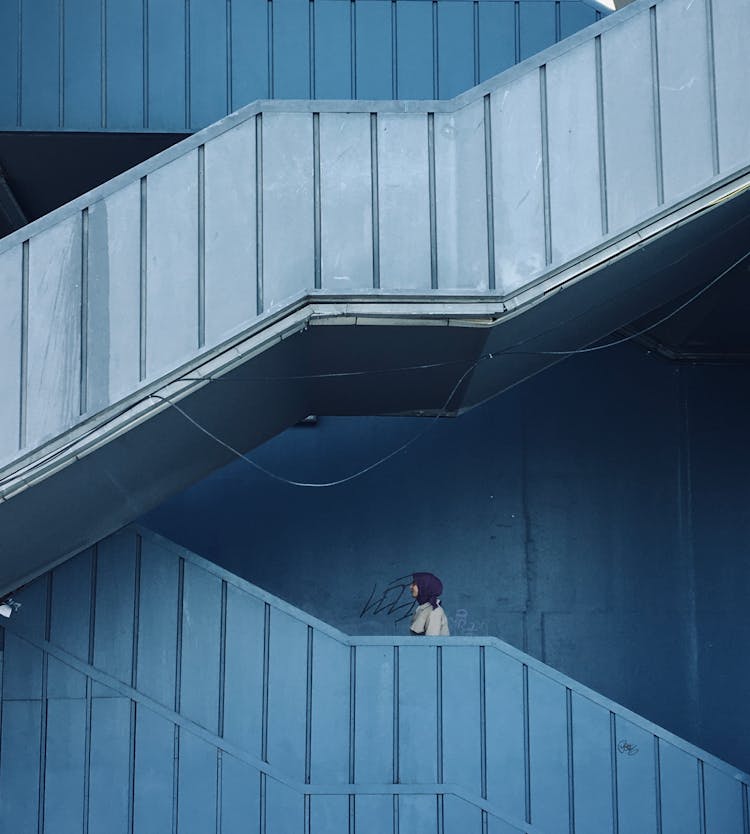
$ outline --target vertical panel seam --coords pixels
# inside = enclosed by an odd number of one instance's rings
[[[255,191],[256,203],[256,314],[260,315],[263,310],[264,299],[263,294],[263,171],[262,114],[258,113],[255,118],[255,143],[256,187]]]
[[[602,47],[601,34],[594,38],[595,52],[596,91],[597,99],[597,124],[599,159],[599,175],[600,197],[601,223],[602,234],[607,235],[609,231],[608,218],[608,206],[605,131],[604,116],[603,74]]]
[[[102,129],[107,129],[107,64],[108,50],[107,27],[107,0],[100,0],[100,39],[101,43],[100,48],[100,122]]]
[[[143,4],[143,19],[142,23],[143,33],[143,54],[142,58],[143,62],[143,124],[145,128],[149,128],[149,67],[149,0],[142,0]]]
[[[215,821],[215,834],[221,834],[223,825],[222,818],[223,790],[223,752],[221,748],[216,748],[217,757],[216,764],[216,798]]]
[[[520,0],[515,0],[514,5],[514,63],[517,64],[521,61],[521,36],[520,13]]]
[[[394,645],[393,650],[393,752],[393,780],[394,784],[399,784],[400,779],[399,756],[399,745],[400,741],[399,734],[399,647]]]
[[[58,0],[58,71],[59,75],[58,80],[58,127],[63,129],[65,122],[65,90],[64,86],[65,80],[65,0]]]
[[[705,784],[704,769],[704,763],[702,759],[697,759],[697,767],[699,802],[699,830],[700,834],[706,834],[707,827],[706,810]]]
[[[260,791],[259,814],[259,820],[260,834],[266,834],[266,817],[267,819],[266,807],[267,791],[266,776],[265,772],[260,772]]]
[[[23,0],[18,0],[18,27],[17,50],[17,86],[16,115],[16,126],[20,128],[22,124],[23,90]]]
[[[88,834],[89,828],[90,802],[90,773],[92,734],[93,681],[90,676],[86,676],[85,727],[84,780],[84,795],[82,828],[83,834]],[[93,666],[94,660],[96,601],[97,572],[98,564],[98,545],[93,545],[91,555],[90,577],[89,626],[87,658],[88,665]]]
[[[356,63],[357,59],[356,38],[356,4],[355,0],[350,0],[349,5],[349,19],[350,41],[350,87],[352,99],[357,99],[357,80]]]
[[[660,740],[658,736],[654,735],[654,759],[655,781],[656,817],[656,828],[657,834],[662,834],[663,828],[662,788],[661,779],[661,767],[660,744]]]
[[[650,14],[651,49],[652,78],[654,125],[654,134],[657,187],[657,199],[658,205],[662,205],[664,201],[663,148],[661,120],[660,89],[660,82],[656,6],[652,5],[649,10]]]
[[[88,376],[88,307],[89,273],[89,208],[85,207],[81,213],[81,295],[80,302],[81,306],[79,323],[80,329],[80,368],[79,391],[79,415],[86,414],[88,394],[87,386]]]
[[[143,176],[140,181],[140,273],[139,290],[140,294],[139,319],[139,380],[143,381],[146,377],[147,373],[147,282],[148,275],[147,264],[147,177]]]
[[[473,5],[473,34],[474,64],[473,68],[474,76],[473,81],[474,87],[480,83],[480,31],[479,8],[479,0],[473,0],[472,7]]]
[[[397,15],[397,4],[396,0],[391,0],[391,36],[392,90],[392,97],[394,100],[398,98],[398,56],[397,52],[398,48]]]
[[[435,137],[434,124],[434,112],[427,112],[428,167],[429,213],[430,237],[431,289],[438,289],[438,251],[436,205]]]
[[[140,534],[136,534],[135,539],[134,592],[133,617],[132,651],[131,660],[131,687],[136,689],[138,681],[138,669],[137,665],[139,640],[140,596],[141,565],[142,559],[142,538]],[[128,809],[128,834],[133,834],[135,822],[135,775],[136,751],[137,703],[131,699],[130,704],[129,772]]]
[[[308,624],[307,630],[306,667],[306,680],[305,733],[305,747],[304,778],[305,784],[310,784],[311,778],[312,729],[313,687],[313,627]]]
[[[181,684],[182,668],[184,609],[185,573],[185,561],[182,556],[178,560],[177,616],[176,629],[175,675],[174,698],[174,709],[176,713],[181,714]]]
[[[531,771],[530,738],[529,697],[528,665],[523,664],[522,669],[523,703],[523,719],[524,749],[525,821],[530,824],[532,822],[531,803]]]
[[[610,711],[609,715],[610,725],[610,753],[611,775],[612,813],[612,830],[613,834],[619,834],[619,812],[618,789],[618,779],[616,749],[616,717],[614,712]]]
[[[444,782],[443,741],[443,695],[442,676],[443,672],[442,661],[442,647],[438,646],[436,650],[436,731],[437,743],[436,747],[437,767],[437,781],[439,784]]]
[[[270,660],[269,656],[270,646],[270,605],[266,602],[264,605],[264,630],[263,661],[262,704],[261,752],[261,760],[268,764],[268,723],[269,701],[269,680]]]
[[[440,99],[439,57],[439,34],[438,5],[437,0],[432,0],[432,55],[433,71],[432,75],[433,99]]]
[[[267,68],[268,78],[268,98],[273,100],[274,96],[275,79],[274,76],[274,41],[273,37],[274,23],[274,19],[273,4],[272,0],[267,0],[267,41],[268,53],[267,60],[268,64]]]
[[[370,116],[371,175],[372,216],[373,274],[373,289],[380,289],[380,237],[379,208],[378,133],[378,114],[374,111]]]
[[[349,651],[350,664],[349,685],[349,764],[348,778],[350,784],[354,784],[355,780],[356,754],[356,645],[352,644]]]
[[[748,785],[744,781],[741,785],[741,793],[743,817],[743,826],[744,834],[750,834],[750,804],[748,800]]]
[[[47,727],[48,717],[48,673],[49,655],[45,650],[42,655],[42,669],[40,711],[39,781],[38,790],[38,805],[37,828],[38,834],[44,834],[45,824],[46,782]],[[45,641],[49,642],[51,635],[51,621],[53,572],[48,572],[45,593],[45,612],[44,631]]]
[[[713,11],[713,0],[706,0],[707,37],[709,88],[709,102],[711,126],[712,157],[713,173],[715,177],[720,171],[720,159],[718,126],[716,71],[714,30]]]
[[[304,834],[311,834],[311,798],[310,794],[306,793],[303,796],[303,828]],[[313,6],[312,0],[310,0],[310,5]]]
[[[232,7],[231,0],[226,0],[225,8],[226,20],[226,53],[227,57],[226,78],[226,93],[227,111],[230,113],[234,111],[233,94],[233,60],[234,56],[233,49],[233,28]]]
[[[485,166],[485,188],[486,210],[488,271],[488,290],[496,290],[495,240],[494,217],[494,193],[492,147],[492,127],[491,94],[487,93],[484,97],[484,144]]]
[[[568,783],[568,802],[569,824],[569,834],[575,834],[575,782],[574,759],[574,747],[572,703],[572,693],[570,687],[565,686],[566,710],[566,735],[567,757]]]
[[[29,310],[29,275],[30,241],[25,239],[22,244],[21,308],[20,337],[20,375],[19,398],[19,432],[18,437],[19,449],[23,449],[27,444],[28,375]]]
[[[487,800],[488,793],[487,788],[487,716],[486,669],[486,646],[479,646],[479,675],[480,681],[479,685],[480,693],[480,766],[481,796],[483,800]],[[486,828],[485,811],[483,811],[483,829]]]
[[[221,587],[220,634],[219,679],[218,715],[217,720],[218,734],[220,738],[224,738],[225,710],[226,670],[227,619],[228,595],[228,586],[226,580],[222,580]]]
[[[308,99],[316,99],[316,79],[315,75],[316,53],[316,39],[315,34],[316,16],[316,12],[314,0],[308,0]]]
[[[544,219],[545,254],[545,263],[549,266],[552,262],[552,240],[550,194],[550,175],[548,121],[547,90],[546,65],[542,64],[539,69],[539,80],[541,127],[541,140],[543,187]]]
[[[560,0],[556,0],[554,5],[555,17],[555,43],[558,43],[561,39],[561,5]]]
[[[197,150],[198,172],[198,197],[197,201],[198,219],[198,317],[197,325],[198,334],[198,347],[202,348],[205,344],[206,322],[206,295],[205,272],[206,255],[205,238],[205,144],[200,144]]]
[[[192,112],[191,102],[192,96],[192,81],[191,74],[192,70],[191,59],[191,5],[190,0],[184,0],[185,4],[184,9],[184,41],[183,45],[185,54],[184,59],[184,92],[185,96],[184,111],[184,125],[186,130],[191,130]]]
[[[322,233],[321,226],[321,170],[320,147],[320,113],[315,111],[312,115],[313,139],[313,185],[314,237],[314,289],[320,289],[322,285],[322,261],[321,238]],[[315,4],[310,0],[310,8]]]
[[[173,783],[172,790],[172,834],[178,834],[179,830],[179,783],[180,761],[180,726],[176,724],[173,727],[173,742],[172,779]]]

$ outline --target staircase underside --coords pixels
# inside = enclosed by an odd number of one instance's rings
[[[337,297],[321,292],[302,296],[297,303],[129,399],[118,408],[28,458],[6,485],[0,508],[3,547],[0,559],[0,589],[12,589],[155,507],[165,499],[232,459],[233,454],[170,406],[173,402],[223,442],[244,453],[309,415],[457,415],[603,337],[689,289],[702,287],[744,255],[750,235],[750,193],[743,179],[706,194],[682,210],[683,219],[664,218],[665,229],[651,237],[629,236],[563,274],[551,276],[527,305],[522,298],[501,300],[383,296]]]

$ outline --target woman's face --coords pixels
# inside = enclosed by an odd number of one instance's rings
[[[412,582],[410,589],[412,597],[416,599],[418,597],[419,591],[418,585],[416,583]]]

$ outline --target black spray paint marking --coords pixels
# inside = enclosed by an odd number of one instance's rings
[[[415,599],[411,597],[410,587],[412,582],[412,574],[393,579],[382,592],[378,592],[377,582],[373,587],[372,591],[360,614],[360,619],[368,613],[376,615],[383,613],[389,616],[399,615],[394,622],[398,623],[410,617],[417,604]]]
[[[639,748],[635,745],[625,740],[619,742],[617,749],[620,753],[626,755],[631,756],[639,754]]]

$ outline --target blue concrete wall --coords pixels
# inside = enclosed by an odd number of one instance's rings
[[[494,634],[737,765],[750,768],[750,719],[744,706],[750,696],[750,670],[737,661],[736,647],[747,633],[745,598],[750,575],[747,559],[750,453],[745,435],[750,409],[743,368],[695,368],[673,365],[628,344],[614,351],[570,360],[456,420],[439,421],[425,437],[375,471],[344,486],[325,490],[300,490],[270,480],[238,461],[147,516],[146,524],[348,632],[356,634],[405,633],[409,602],[402,577],[416,570],[433,570],[445,580],[445,607],[455,634]],[[422,420],[402,418],[322,418],[315,427],[295,427],[252,454],[267,468],[296,480],[325,480],[343,476],[389,452],[424,426]]]
[[[597,20],[605,9],[592,0],[356,0],[157,0],[6,0],[0,6],[0,130],[37,130],[194,131],[255,100],[272,98],[369,99],[450,98]]]

